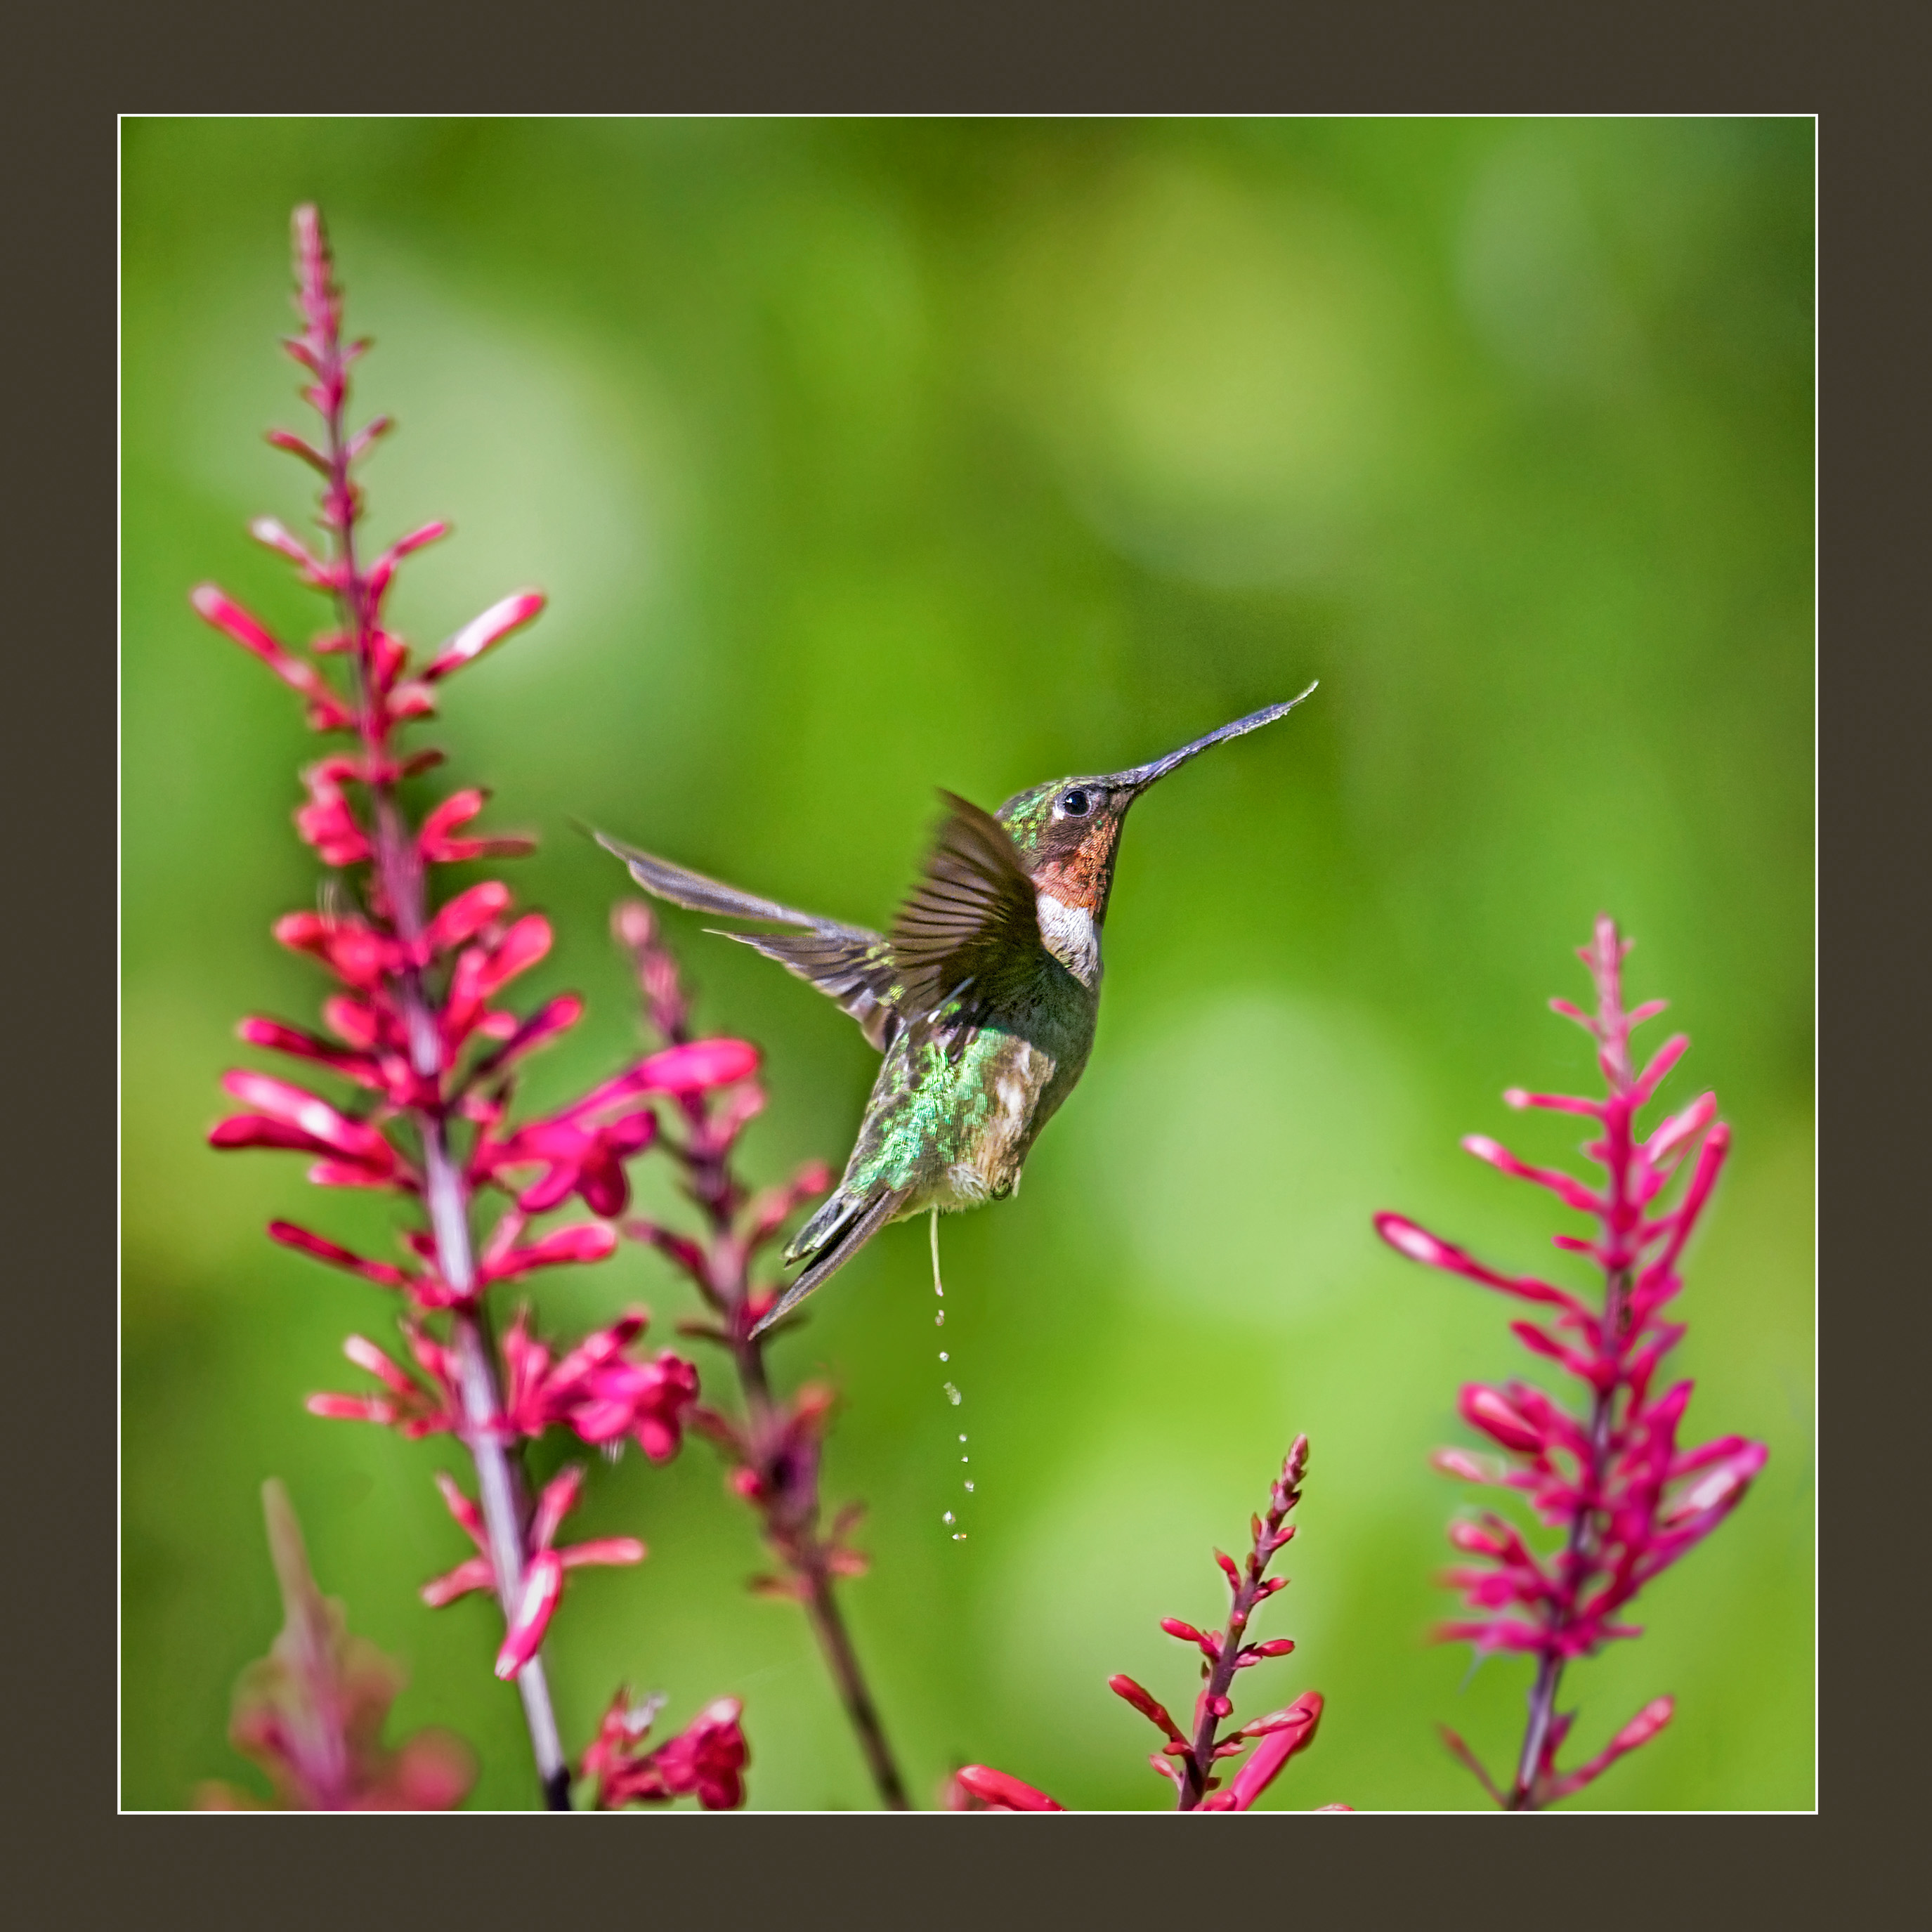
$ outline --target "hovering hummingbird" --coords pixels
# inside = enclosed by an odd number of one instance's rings
[[[808,1264],[753,1333],[768,1328],[849,1261],[883,1226],[922,1213],[964,1210],[1015,1192],[1030,1145],[1081,1076],[1093,1042],[1102,976],[1101,938],[1122,823],[1132,803],[1154,784],[1211,746],[1273,722],[1313,692],[1314,682],[1294,699],[1255,711],[1148,764],[1102,776],[1060,778],[1018,793],[993,814],[942,789],[946,813],[923,875],[887,934],[808,914],[728,886],[598,833],[644,890],[685,909],[796,928],[783,933],[722,932],[782,964],[838,1001],[884,1057],[841,1183],[800,1231],[783,1258]]]

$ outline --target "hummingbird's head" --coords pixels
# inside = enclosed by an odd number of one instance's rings
[[[1006,801],[994,814],[1011,835],[1036,890],[1087,914],[1096,927],[1105,916],[1121,826],[1132,804],[1150,786],[1210,746],[1268,724],[1295,707],[1316,688],[1312,683],[1294,699],[1258,710],[1144,765],[1103,776],[1061,778],[1023,791]]]

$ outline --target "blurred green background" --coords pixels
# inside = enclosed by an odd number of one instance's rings
[[[1634,996],[1667,995],[1695,1046],[1667,1098],[1714,1086],[1736,1130],[1735,1160],[1688,1269],[1690,1439],[1742,1431],[1772,1446],[1742,1512],[1640,1606],[1648,1634],[1573,1672],[1580,1754],[1648,1698],[1678,1699],[1677,1724],[1581,1800],[1606,1807],[1808,1807],[1812,1803],[1812,124],[1808,121],[133,121],[124,124],[124,1803],[188,1802],[196,1780],[246,1773],[224,1741],[230,1687],[278,1622],[258,1485],[280,1475],[298,1507],[322,1587],[412,1673],[398,1724],[446,1724],[484,1761],[478,1804],[533,1796],[516,1700],[489,1672],[494,1611],[416,1599],[466,1546],[430,1481],[448,1442],[406,1443],[304,1414],[302,1398],[358,1384],[338,1352],[351,1329],[383,1334],[383,1294],[274,1248],[261,1226],[278,1213],[382,1241],[382,1202],[316,1195],[277,1156],[216,1156],[203,1137],[245,1012],[310,1020],[320,976],[271,944],[271,920],[314,899],[318,879],[288,818],[314,746],[281,687],[190,614],[186,592],[209,577],[298,637],[322,608],[242,532],[250,516],[308,516],[309,479],[261,441],[271,423],[304,427],[276,345],[290,326],[286,224],[298,200],[319,199],[333,227],[353,329],[376,338],[358,377],[400,428],[364,474],[385,537],[433,515],[458,536],[410,565],[392,608],[429,644],[518,585],[544,586],[541,624],[460,681],[427,736],[495,792],[494,823],[534,829],[538,856],[506,869],[559,943],[531,991],[583,991],[590,1020],[534,1066],[535,1103],[565,1095],[636,1048],[637,1027],[605,922],[622,881],[577,817],[734,881],[830,914],[884,924],[921,856],[934,786],[988,803],[1056,772],[1111,769],[1153,754],[1319,676],[1319,695],[1291,720],[1189,768],[1135,814],[1108,924],[1108,992],[1084,1083],[1039,1145],[1018,1199],[943,1227],[951,1360],[944,1369],[924,1231],[890,1230],[777,1352],[844,1390],[827,1494],[871,1504],[848,1612],[896,1746],[926,1802],[956,1762],[1011,1769],[1078,1807],[1150,1808],[1144,1721],[1109,1695],[1116,1670],[1185,1702],[1189,1656],[1156,1628],[1162,1615],[1207,1621],[1223,1596],[1211,1551],[1237,1545],[1298,1430],[1312,1439],[1292,1582],[1264,1625],[1300,1647],[1242,1681],[1254,1711],[1318,1687],[1329,1699],[1320,1741],[1266,1801],[1458,1808],[1482,1802],[1432,1727],[1441,1720],[1501,1766],[1520,1736],[1526,1666],[1427,1642],[1445,1524],[1468,1498],[1426,1467],[1463,1380],[1528,1371],[1498,1300],[1397,1259],[1372,1235],[1371,1213],[1394,1206],[1514,1265],[1563,1266],[1533,1191],[1458,1150],[1468,1131],[1502,1132],[1526,1154],[1571,1154],[1575,1136],[1507,1114],[1502,1088],[1591,1081],[1587,1045],[1544,998],[1583,996],[1573,950],[1610,910],[1636,940]],[[700,1442],[667,1468],[595,1468],[585,1532],[643,1534],[652,1556],[574,1583],[549,1648],[562,1718],[579,1747],[619,1679],[668,1693],[668,1722],[737,1694],[752,1743],[752,1803],[861,1808],[872,1801],[805,1624],[742,1580],[762,1564],[752,1522]],[[670,914],[708,1026],[760,1041],[772,1103],[746,1143],[758,1179],[813,1154],[842,1160],[876,1063],[829,1002]],[[637,1299],[664,1342],[686,1291],[653,1258],[632,1253],[544,1281],[542,1316],[577,1329]],[[978,1487],[949,1540],[969,1432]]]

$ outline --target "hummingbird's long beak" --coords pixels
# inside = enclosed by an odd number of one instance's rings
[[[1304,700],[1317,687],[1318,680],[1292,700],[1264,708],[1223,726],[1155,760],[1112,776],[1105,781],[1107,786],[1138,793],[1209,748],[1226,740],[1254,730],[1282,717]]]

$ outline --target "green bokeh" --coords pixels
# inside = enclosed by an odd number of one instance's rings
[[[1238,1544],[1289,1438],[1314,1444],[1292,1588],[1270,1615],[1300,1640],[1242,1688],[1269,1704],[1319,1688],[1325,1724],[1270,1804],[1460,1808],[1480,1802],[1432,1726],[1454,1724],[1494,1763],[1520,1732],[1521,1664],[1484,1666],[1427,1634],[1444,1525],[1465,1497],[1427,1468],[1460,1384],[1525,1369],[1509,1310],[1396,1259],[1368,1217],[1396,1206],[1518,1265],[1547,1252],[1545,1205],[1457,1151],[1462,1132],[1502,1132],[1544,1159],[1574,1138],[1507,1114],[1504,1085],[1587,1082],[1586,1043],[1544,1010],[1600,908],[1636,938],[1636,994],[1667,994],[1696,1048],[1670,1093],[1714,1086],[1736,1130],[1734,1162],[1688,1270],[1693,1437],[1742,1430],[1766,1440],[1768,1468],[1739,1514],[1640,1606],[1648,1634],[1572,1674],[1578,1745],[1591,1750],[1648,1696],[1678,1699],[1677,1722],[1580,1802],[1612,1807],[1808,1807],[1812,1802],[1812,128],[1805,121],[133,121],[124,159],[124,1803],[183,1804],[202,1778],[241,1769],[224,1740],[229,1688],[277,1622],[258,1485],[289,1484],[323,1587],[412,1673],[397,1721],[456,1728],[484,1766],[475,1803],[524,1805],[532,1783],[514,1696],[488,1675],[492,1612],[424,1609],[416,1586],[464,1552],[429,1481],[448,1444],[322,1423],[302,1412],[316,1388],[352,1386],[338,1351],[351,1329],[383,1334],[381,1293],[272,1247],[262,1222],[278,1213],[382,1244],[384,1204],[314,1194],[285,1158],[216,1156],[202,1140],[246,1011],[313,1015],[320,979],[268,936],[271,920],[314,902],[317,869],[289,820],[313,744],[287,693],[200,624],[184,594],[211,577],[298,636],[320,620],[242,526],[264,511],[296,523],[308,479],[262,443],[268,422],[297,423],[286,328],[286,217],[298,200],[323,205],[358,332],[377,338],[358,395],[400,428],[365,472],[378,536],[448,515],[459,532],[407,568],[394,605],[424,642],[524,582],[552,598],[542,624],[466,676],[430,734],[536,857],[511,869],[558,929],[536,989],[590,997],[587,1023],[532,1072],[537,1102],[560,1097],[634,1048],[628,997],[604,934],[619,879],[572,818],[812,908],[882,923],[927,836],[933,786],[994,802],[1025,783],[1120,766],[1322,679],[1294,719],[1214,753],[1151,798],[1124,843],[1093,1064],[1022,1195],[944,1227],[951,1363],[936,1361],[923,1228],[889,1230],[777,1352],[788,1378],[823,1372],[844,1391],[826,1486],[872,1508],[849,1614],[909,1778],[924,1802],[953,1762],[1001,1765],[1083,1808],[1160,1803],[1144,1723],[1104,1689],[1126,1670],[1184,1703],[1187,1656],[1156,1628],[1162,1615],[1211,1618],[1221,1600],[1211,1549]],[[748,1516],[700,1442],[667,1466],[594,1469],[587,1532],[642,1533],[650,1560],[574,1582],[549,1649],[568,1736],[580,1744],[620,1679],[668,1694],[677,1721],[726,1692],[745,1700],[758,1807],[863,1807],[870,1790],[801,1619],[742,1580],[760,1565]],[[770,1107],[747,1142],[760,1179],[814,1154],[842,1158],[872,1058],[843,1016],[749,952],[669,922],[716,1028],[769,1052]],[[544,1283],[542,1318],[580,1327],[637,1299],[688,1312],[685,1291],[638,1254]],[[978,1486],[955,1544],[940,1516],[961,1500],[952,1437],[970,1434]]]

